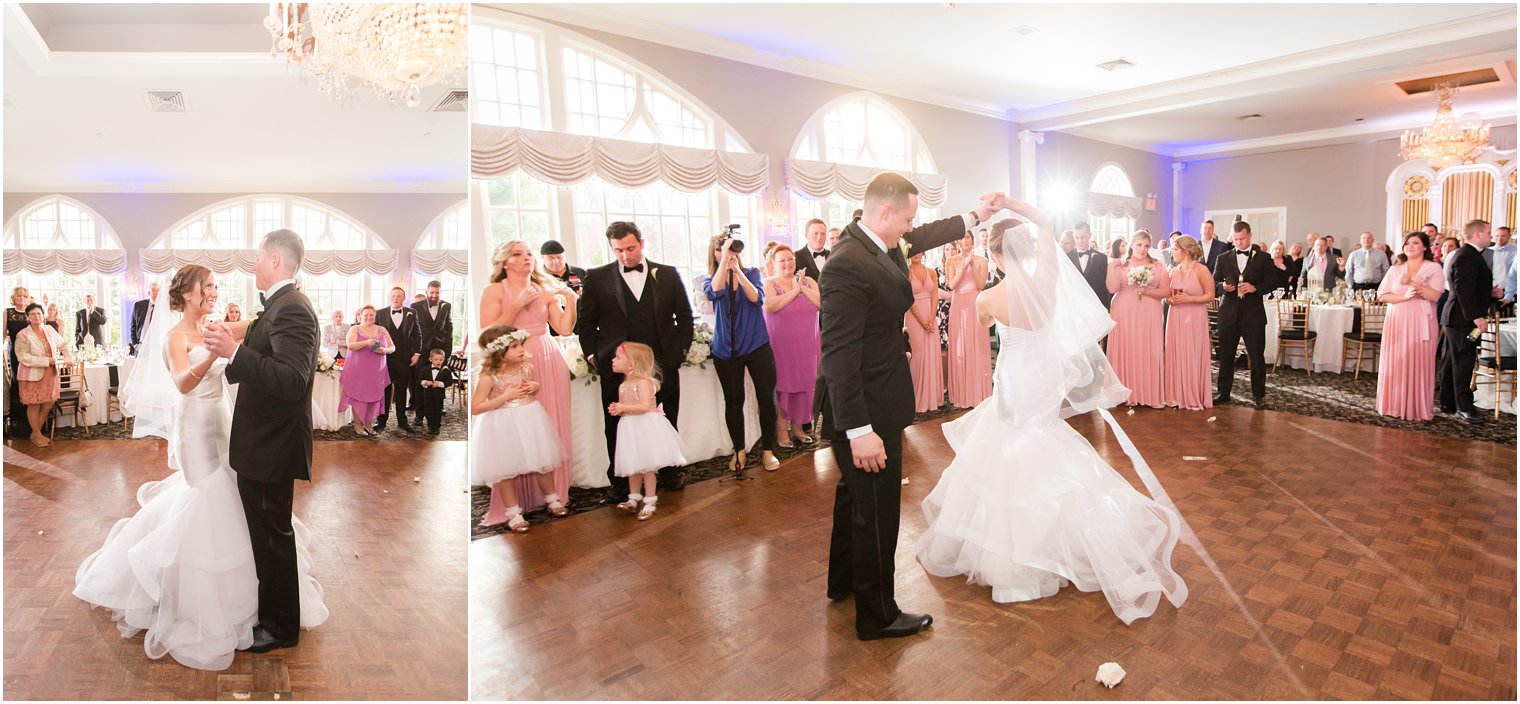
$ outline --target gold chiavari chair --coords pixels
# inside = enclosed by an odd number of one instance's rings
[[[59,376],[60,390],[60,397],[55,403],[50,413],[50,425],[49,438],[52,439],[56,431],[57,418],[66,411],[74,421],[75,425],[82,428],[88,437],[89,433],[88,427],[79,414],[82,409],[81,400],[87,389],[87,384],[84,372],[84,363],[80,361],[60,362],[57,367]]]
[[[1516,400],[1517,386],[1516,355],[1502,355],[1501,319],[1491,311],[1486,329],[1479,337],[1479,349],[1470,388],[1475,390],[1482,385],[1492,385],[1494,389],[1493,401],[1495,419],[1499,418],[1503,391],[1507,387],[1513,404]]]
[[[1286,299],[1277,301],[1279,326],[1277,355],[1273,366],[1274,372],[1279,367],[1287,348],[1291,347],[1303,350],[1306,368],[1309,374],[1313,374],[1313,364],[1312,351],[1318,334],[1308,328],[1311,308],[1311,302]]]
[[[1354,379],[1359,379],[1363,358],[1367,357],[1370,363],[1372,354],[1376,354],[1380,349],[1387,308],[1387,304],[1380,301],[1363,301],[1361,307],[1361,329],[1344,334],[1342,371],[1346,365],[1346,359],[1355,351],[1356,361]]]

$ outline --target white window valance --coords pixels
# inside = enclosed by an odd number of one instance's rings
[[[254,273],[253,266],[257,259],[257,249],[151,249],[141,251],[142,269],[151,274],[162,274],[189,264],[203,265],[218,273],[229,273],[236,271],[250,274]],[[302,264],[302,272],[320,275],[335,272],[350,276],[366,272],[373,274],[389,274],[398,270],[399,254],[398,250],[323,250],[307,252]]]
[[[449,273],[463,276],[468,274],[468,250],[412,250],[412,270],[420,273],[431,274]]]
[[[1091,192],[1087,193],[1087,208],[1089,212],[1110,217],[1126,217],[1138,220],[1143,211],[1144,205],[1144,198],[1136,196],[1127,196]]]
[[[119,274],[127,270],[125,251],[117,249],[5,249],[3,261],[3,272],[7,275],[15,275],[23,272],[35,274],[48,274],[56,271],[71,275],[81,275],[91,273]]]
[[[866,188],[872,178],[889,169],[790,158],[786,163],[788,188],[801,195],[814,199],[821,199],[837,194],[849,200],[859,201],[863,200]],[[919,189],[919,207],[936,208],[945,202],[947,179],[942,175],[936,174],[899,172]]]
[[[767,186],[769,174],[768,155],[743,153],[675,146],[480,124],[472,124],[472,176],[490,180],[520,169],[541,180],[560,186],[573,185],[597,177],[618,188],[637,189],[662,181],[679,190],[692,193],[704,191],[716,185],[741,195],[755,194]]]

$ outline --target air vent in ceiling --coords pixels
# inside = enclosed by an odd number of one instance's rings
[[[1134,67],[1135,63],[1123,58],[1113,60],[1098,64],[1097,67],[1110,72],[1114,72]]]
[[[150,112],[171,113],[179,113],[188,112],[188,106],[183,93],[179,91],[155,91],[149,90],[144,93]]]
[[[1236,120],[1242,121],[1254,119],[1261,119],[1264,117],[1260,114],[1256,113],[1251,114],[1243,115],[1235,117]]]
[[[1028,36],[1036,33],[1040,30],[1028,25],[1022,25],[1011,29],[1009,31],[1019,36]]]
[[[429,110],[432,112],[465,112],[467,108],[468,91],[464,90],[456,90],[448,93],[436,104]]]
[[[1500,81],[1498,74],[1491,68],[1483,68],[1475,70],[1396,82],[1395,84],[1408,95],[1416,95],[1431,92],[1437,85],[1445,83],[1453,83],[1459,87],[1463,87],[1491,83]]]

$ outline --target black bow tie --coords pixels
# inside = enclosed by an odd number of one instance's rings
[[[1252,252],[1249,250],[1237,250],[1234,252],[1238,255],[1248,255]]]
[[[636,271],[643,272],[644,270],[644,263],[639,264],[634,266],[623,266],[622,269],[624,273]]]
[[[827,257],[830,255],[830,251],[827,249],[823,249],[813,253],[813,257]]]
[[[434,371],[439,371],[441,368],[442,367],[434,366],[430,368]]]
[[[392,308],[390,312],[394,315],[398,315],[403,313],[403,309],[396,308]]]

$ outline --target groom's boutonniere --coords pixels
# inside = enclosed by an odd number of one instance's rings
[[[910,258],[910,254],[912,247],[912,243],[904,239],[899,242],[899,250],[905,259]]]
[[[657,282],[658,280],[658,269],[650,262],[649,267],[650,277]]]

